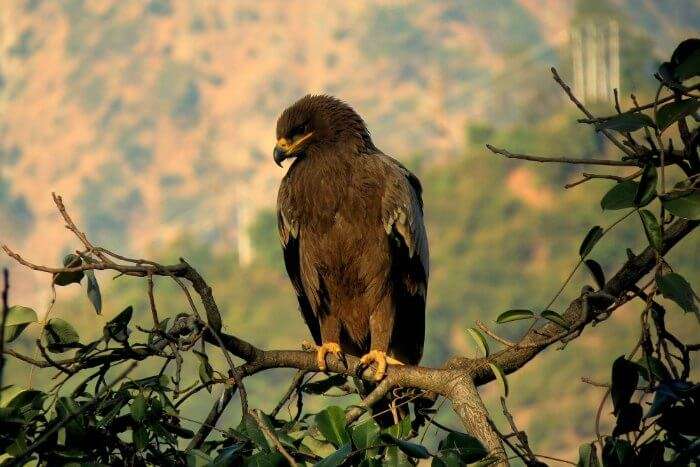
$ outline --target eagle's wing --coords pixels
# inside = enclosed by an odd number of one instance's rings
[[[422,188],[417,177],[396,160],[386,155],[381,156],[388,168],[385,191],[382,201],[382,219],[387,235],[399,235],[406,246],[409,259],[416,260],[414,266],[421,269],[412,272],[418,277],[422,275],[427,282],[429,271],[429,250],[423,215]]]
[[[381,155],[381,159],[387,169],[386,174],[385,189],[382,201],[382,219],[384,228],[388,236],[391,250],[392,266],[391,273],[397,299],[396,306],[397,311],[391,347],[398,359],[410,363],[416,363],[421,359],[424,337],[424,318],[429,270],[429,250],[423,215],[422,189],[419,179],[399,162],[389,156]]]
[[[286,176],[280,187],[277,203],[277,209],[278,229],[283,250],[283,254],[286,270],[295,290],[302,315],[317,345],[322,345],[319,321],[303,288],[300,257],[299,224],[291,205],[289,198],[288,178]]]

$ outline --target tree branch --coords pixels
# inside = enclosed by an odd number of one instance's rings
[[[570,157],[546,157],[523,154],[512,153],[504,149],[498,148],[486,143],[486,147],[492,152],[509,158],[525,160],[537,162],[554,163],[582,164],[591,165],[619,166],[630,167],[636,167],[640,165],[637,162],[600,159],[568,158]]]

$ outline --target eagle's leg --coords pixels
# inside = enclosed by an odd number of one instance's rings
[[[326,363],[325,358],[328,353],[333,353],[340,361],[343,358],[342,351],[339,344],[335,342],[324,342],[321,346],[316,347],[316,358],[318,366],[321,371],[326,371]]]
[[[334,354],[340,361],[344,361],[344,358],[342,350],[339,344],[340,340],[341,324],[334,315],[326,315],[321,321],[321,333],[322,345],[318,346],[316,357],[318,366],[321,371],[326,371],[326,363],[325,359],[327,354],[330,353]]]
[[[403,365],[403,363],[386,354],[386,352],[379,350],[371,350],[370,352],[361,357],[360,362],[363,366],[369,366],[375,362],[377,366],[375,374],[375,379],[378,381],[382,379],[386,372],[387,364],[398,365]]]
[[[371,337],[370,352],[361,357],[360,361],[363,366],[368,366],[375,362],[377,366],[375,374],[375,379],[380,380],[385,376],[387,364],[403,365],[403,363],[393,358],[387,354],[389,348],[394,321],[394,307],[389,296],[386,296],[382,301],[378,307],[370,317],[370,331]]]

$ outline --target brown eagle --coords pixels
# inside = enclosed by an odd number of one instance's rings
[[[429,256],[419,179],[398,161],[382,153],[373,143],[363,119],[347,104],[333,97],[324,95],[307,95],[285,110],[277,121],[274,160],[279,166],[285,158],[295,158],[279,188],[277,207],[278,225],[287,271],[295,290],[303,317],[317,345],[318,368],[325,370],[326,353],[360,355],[363,365],[376,364],[376,379],[384,377],[387,364],[417,364],[422,356],[424,337]]]

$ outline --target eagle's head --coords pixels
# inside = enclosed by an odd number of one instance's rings
[[[276,135],[277,141],[273,154],[274,160],[279,166],[285,158],[300,157],[331,152],[337,154],[358,154],[376,151],[368,130],[363,120],[349,105],[334,97],[326,95],[307,95],[283,111],[277,122]]]

